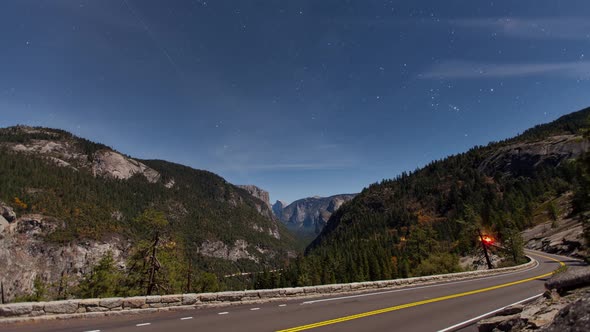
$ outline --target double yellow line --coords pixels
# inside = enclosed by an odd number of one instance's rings
[[[455,294],[435,298],[416,302],[399,305],[382,309],[367,312],[343,317],[334,319],[301,326],[277,331],[278,332],[293,332],[302,331],[335,324],[367,317],[391,312],[413,307],[462,297],[481,293],[520,284],[550,276],[554,273],[552,272],[534,277],[516,281],[476,290]],[[551,257],[537,254],[534,255],[558,262],[562,267],[565,263]]]

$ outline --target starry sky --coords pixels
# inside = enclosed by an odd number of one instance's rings
[[[590,0],[425,1],[319,0],[169,0],[5,0],[0,2],[0,127],[23,124],[61,128],[139,158],[168,160],[215,172],[235,184],[255,184],[271,192],[271,199],[290,201],[309,196],[356,192],[368,185],[477,145],[513,136],[534,125],[547,122],[590,105]]]

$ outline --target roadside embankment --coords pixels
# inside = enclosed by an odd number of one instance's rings
[[[559,272],[545,282],[546,292],[534,301],[526,305],[518,305],[507,308],[498,313],[493,317],[482,320],[478,324],[478,330],[482,332],[503,331],[550,331],[554,332],[581,331],[590,331],[590,267],[580,262],[578,266],[571,266],[565,271]]]

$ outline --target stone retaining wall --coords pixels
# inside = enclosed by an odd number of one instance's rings
[[[533,258],[528,263],[517,266],[492,270],[485,270],[401,279],[343,284],[336,284],[317,286],[228,292],[137,297],[72,300],[47,302],[20,303],[0,305],[0,323],[9,323],[45,319],[62,319],[138,313],[147,313],[155,311],[191,309],[242,304],[248,304],[299,298],[321,297],[330,294],[348,294],[381,289],[393,289],[418,284],[431,284],[443,281],[452,281],[525,270],[538,264]]]

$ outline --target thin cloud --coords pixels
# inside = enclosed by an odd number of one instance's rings
[[[590,40],[590,20],[579,18],[541,18],[535,19],[506,17],[500,18],[466,19],[450,20],[451,24],[458,27],[487,29],[493,32],[511,37],[527,39],[556,39],[579,40]]]
[[[439,64],[419,76],[419,78],[426,79],[469,79],[519,77],[542,75],[549,75],[566,78],[583,79],[590,78],[590,62],[586,61],[565,62],[557,63],[521,63],[503,64],[481,63],[462,61],[447,61]]]

